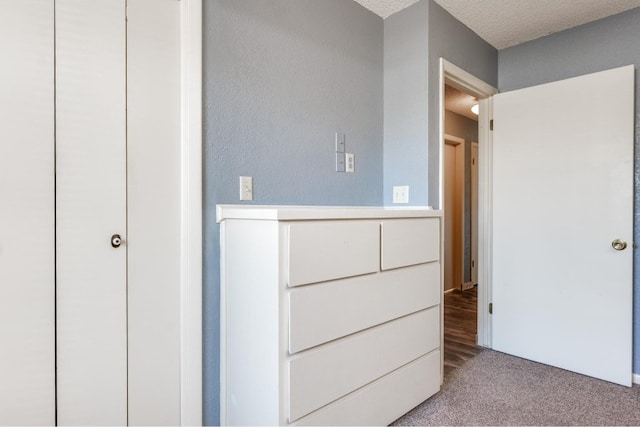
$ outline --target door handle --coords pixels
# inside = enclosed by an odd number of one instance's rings
[[[612,242],[612,246],[615,250],[620,251],[624,250],[627,246],[627,242],[624,241],[619,239],[617,239]]]
[[[111,246],[114,248],[119,248],[123,242],[123,241],[120,235],[118,234],[114,234],[111,238]]]

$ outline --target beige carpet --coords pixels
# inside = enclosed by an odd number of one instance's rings
[[[522,359],[489,350],[485,350],[469,361],[462,367],[454,371],[446,378],[442,391],[398,420],[393,425],[429,426],[434,425],[558,425],[640,425],[640,389],[638,385],[628,388]]]

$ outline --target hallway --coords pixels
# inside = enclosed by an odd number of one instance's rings
[[[476,345],[477,323],[477,286],[463,292],[456,289],[444,294],[444,377],[446,378],[452,370],[459,368],[467,361],[482,351],[482,348]]]

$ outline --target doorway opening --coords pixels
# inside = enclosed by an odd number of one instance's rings
[[[440,205],[444,212],[444,263],[443,268],[444,336],[444,375],[461,366],[481,350],[482,346],[490,346],[490,329],[488,311],[489,291],[486,278],[486,269],[482,270],[483,240],[484,233],[478,201],[482,199],[482,154],[483,144],[489,137],[488,127],[490,114],[489,97],[498,91],[494,88],[449,62],[441,58],[440,77]]]
[[[444,344],[444,371],[445,375],[462,365],[480,351],[477,345],[477,274],[473,274],[477,261],[477,232],[474,228],[473,217],[477,228],[477,173],[474,180],[473,168],[477,171],[477,151],[474,157],[473,144],[477,150],[478,130],[478,115],[472,110],[478,103],[475,97],[449,85],[445,85],[444,156],[444,214],[445,218],[444,243]]]

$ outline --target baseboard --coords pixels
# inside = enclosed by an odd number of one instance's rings
[[[633,374],[633,383],[636,384],[640,384],[640,374]]]
[[[461,284],[460,289],[462,291],[464,291],[473,288],[473,283],[471,282],[465,282]]]
[[[448,293],[453,291],[455,290],[464,291],[473,288],[474,286],[472,282],[466,282],[456,287],[455,286],[452,288],[444,291],[444,293]]]

